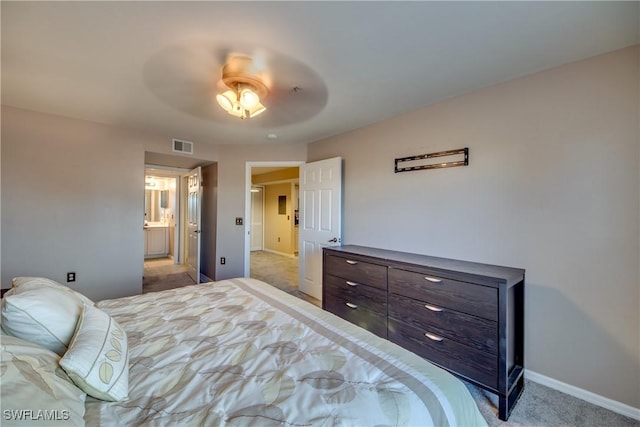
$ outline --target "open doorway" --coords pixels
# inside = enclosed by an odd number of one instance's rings
[[[184,247],[182,243],[183,235],[181,223],[181,196],[183,192],[181,182],[186,171],[179,169],[172,169],[155,166],[145,166],[145,189],[144,212],[144,261],[143,292],[153,292],[193,284],[187,273],[187,267],[184,263]]]
[[[173,258],[177,253],[173,244],[176,239],[175,223],[178,212],[177,193],[177,179],[173,177],[168,177],[147,173],[145,177],[145,197],[144,224],[145,238],[144,253],[145,259],[156,258]]]
[[[245,276],[262,280],[287,292],[319,304],[320,302],[299,291],[298,248],[298,211],[299,165],[304,162],[256,162],[248,164],[248,180],[250,187],[247,197],[247,235],[245,257]]]
[[[171,258],[176,265],[182,262],[182,249],[180,243],[181,236],[180,221],[180,197],[181,193],[180,180],[184,172],[175,170],[160,169],[156,167],[145,167],[145,189],[144,212],[145,245],[145,259],[162,258]]]
[[[164,213],[164,220],[166,224],[173,227],[172,231],[168,233],[170,240],[168,244],[169,251],[167,258],[157,257],[149,258],[143,257],[146,268],[152,262],[161,269],[155,271],[145,268],[145,278],[149,272],[158,276],[162,285],[170,288],[193,283],[193,279],[184,280],[180,278],[172,285],[170,279],[172,274],[181,273],[188,277],[183,270],[188,268],[188,258],[193,251],[188,251],[188,231],[187,226],[189,221],[188,198],[188,175],[196,168],[201,168],[203,176],[202,187],[203,195],[198,204],[201,209],[202,217],[207,224],[198,231],[201,236],[198,253],[201,259],[199,276],[201,281],[211,281],[215,276],[217,207],[217,163],[189,156],[158,153],[145,151],[144,167],[146,176],[152,176],[166,178],[171,178],[175,180],[175,200],[170,191],[169,202],[174,201],[173,209],[166,207]],[[143,280],[143,292],[145,292],[145,279]],[[161,251],[158,255],[165,253]]]

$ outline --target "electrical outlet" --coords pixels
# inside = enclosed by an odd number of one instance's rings
[[[243,218],[241,217],[236,217],[235,220],[235,224],[238,225],[243,225]]]
[[[75,282],[76,278],[76,273],[74,272],[68,272],[66,281],[69,282]]]
[[[221,257],[220,260],[220,264],[224,265],[225,263],[226,265],[226,259],[225,257]]]

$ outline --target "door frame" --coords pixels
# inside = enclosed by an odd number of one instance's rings
[[[255,188],[260,188],[261,198],[262,198],[261,213],[262,234],[261,241],[260,250],[264,250],[264,234],[265,212],[264,205],[265,199],[264,195],[266,186],[262,185],[251,185],[251,191]],[[251,211],[250,217],[249,226],[249,233],[250,247],[250,251],[255,251],[256,249],[251,246],[252,237],[251,234],[253,226],[253,220],[254,208],[253,210],[254,198],[252,193],[251,198],[251,208],[250,213]]]
[[[253,167],[297,167],[308,162],[302,160],[300,161],[247,161],[245,165],[245,197],[244,232],[245,241],[244,248],[244,277],[250,277],[250,248],[251,244],[250,239],[250,225],[248,220],[251,215],[251,192],[250,192],[252,184],[251,182],[252,170]]]

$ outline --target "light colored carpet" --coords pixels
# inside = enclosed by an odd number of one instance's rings
[[[525,380],[525,389],[507,422],[501,421],[497,416],[497,396],[471,384],[465,382],[480,410],[490,427],[640,427],[640,422],[573,397],[532,381]],[[251,277],[270,283],[286,292],[321,306],[319,301],[299,291],[297,286],[298,280],[298,258],[284,256],[262,251],[251,252]],[[186,273],[186,266],[176,266],[171,259],[145,260],[145,276],[143,292],[149,292],[189,285],[195,283]]]
[[[157,258],[155,259],[148,259],[144,261],[143,293],[155,292],[195,284],[195,283],[187,273],[187,265],[177,265],[173,263],[173,259],[169,258]]]
[[[640,421],[629,418],[529,380],[525,380],[525,390],[513,410],[507,422],[500,420],[497,416],[497,397],[491,393],[465,382],[480,410],[490,427],[592,427],[640,427]]]
[[[251,257],[250,270],[250,277],[266,282],[292,295],[312,303],[321,308],[321,301],[302,292],[298,288],[298,257],[291,257],[264,251],[252,251],[250,257]]]
[[[250,277],[258,279],[270,284],[290,294],[307,301],[321,308],[321,301],[298,290],[298,258],[281,255],[263,251],[251,251]],[[144,265],[143,293],[153,292],[190,285],[195,283],[186,273],[187,269],[186,265],[175,265],[172,258],[146,259]]]

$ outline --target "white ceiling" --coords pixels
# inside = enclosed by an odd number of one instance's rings
[[[480,88],[640,42],[640,2],[242,2],[19,2],[1,1],[2,80],[2,103],[11,106],[99,122],[122,127],[163,133],[200,143],[241,143],[308,142],[338,134]],[[270,59],[274,79],[284,85],[303,87],[294,109],[277,111],[277,96],[272,96],[273,108],[251,120],[239,120],[220,110],[204,82],[216,82],[220,78],[222,54],[226,52],[253,54],[260,51]],[[298,106],[308,100],[320,107],[306,111]],[[277,139],[267,139],[269,133],[277,134]]]

